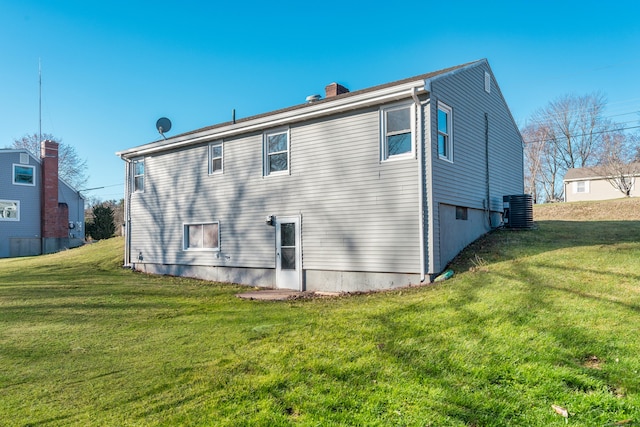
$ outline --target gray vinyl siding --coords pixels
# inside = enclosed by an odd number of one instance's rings
[[[435,124],[437,111],[437,101],[442,101],[453,109],[453,164],[439,159],[437,153],[437,130],[434,129],[432,150],[434,159],[433,172],[435,198],[440,202],[482,209],[486,194],[485,113],[488,113],[489,129],[489,159],[491,199],[491,209],[502,210],[502,194],[521,194],[523,190],[523,168],[522,145],[519,133],[509,114],[495,81],[492,81],[491,94],[484,92],[484,72],[488,68],[477,66],[434,82],[432,101],[432,119]]]
[[[482,210],[486,208],[487,188],[485,127],[485,112],[488,118],[489,138],[489,170],[490,210],[502,212],[502,195],[523,194],[523,161],[521,136],[511,116],[493,76],[490,94],[484,91],[484,71],[491,73],[486,64],[465,69],[432,82],[431,119],[433,126],[431,132],[431,151],[432,159],[434,242],[438,249],[440,240],[449,238],[440,234],[442,230],[438,216],[437,206],[444,204]],[[453,163],[439,159],[437,149],[437,109],[438,101],[443,102],[452,109],[453,131]],[[436,272],[440,271],[449,260],[436,251]],[[485,232],[490,228],[487,219]]]
[[[417,159],[380,162],[379,110],[375,108],[324,119],[290,125],[290,167],[288,175],[263,176],[263,132],[224,140],[224,174],[208,175],[207,143],[147,157],[145,161],[145,192],[132,194],[131,256],[134,263],[141,254],[142,262],[240,267],[275,268],[275,229],[263,223],[266,215],[302,215],[303,269],[419,273],[418,198]],[[220,253],[182,251],[183,223],[220,221]]]
[[[419,272],[419,260],[417,159],[380,162],[380,120],[378,108],[294,128],[299,156],[296,157],[300,179],[295,186],[301,207],[305,206],[306,213],[303,217],[304,265],[305,269],[321,269],[363,271]]]
[[[28,157],[30,166],[34,166],[35,186],[13,185],[13,164],[20,164],[20,152],[12,150],[0,153],[0,200],[16,200],[20,202],[20,221],[0,221],[0,257],[10,257],[10,239],[21,238],[31,239],[40,237],[40,168],[39,162],[30,155]]]
[[[264,223],[266,215],[301,217],[303,266],[307,276],[319,281],[315,289],[332,289],[333,272],[351,272],[349,287],[361,289],[354,281],[372,279],[370,286],[400,286],[395,278],[374,278],[375,273],[406,275],[401,281],[414,280],[421,271],[420,220],[423,215],[424,260],[426,273],[434,275],[442,271],[448,261],[467,244],[501,222],[502,196],[524,192],[522,138],[485,60],[438,72],[351,94],[354,98],[327,99],[314,106],[295,106],[288,110],[248,118],[245,123],[223,124],[175,137],[167,147],[154,142],[119,154],[132,161],[136,152],[155,153],[145,158],[145,192],[132,194],[127,204],[131,217],[128,245],[131,263],[171,266],[157,271],[182,271],[172,266],[252,268],[267,277],[275,266],[275,228]],[[419,181],[419,158],[380,161],[380,104],[383,98],[413,102],[415,97],[425,103],[418,123],[422,125],[414,143],[423,142],[424,175]],[[289,132],[289,170],[287,175],[263,176],[263,131],[285,131]],[[205,223],[214,221],[220,225],[220,250],[207,252],[183,251],[183,226],[187,223]],[[242,129],[254,129],[272,118],[274,124],[290,120],[288,127],[269,128],[224,139],[224,173],[208,175],[208,145],[218,135],[234,135]],[[439,100],[452,109],[453,163],[437,158],[437,109]],[[468,208],[469,220],[455,219],[456,206]],[[485,71],[491,74],[491,92],[486,94],[484,86]],[[485,138],[485,124],[488,120],[488,150]],[[424,200],[423,211],[419,212],[421,194]]]
[[[74,228],[69,228],[69,237],[72,239],[84,240],[85,236],[84,213],[84,199],[71,187],[61,180],[60,179],[58,190],[58,199],[60,203],[66,203],[68,207],[69,222],[74,224]]]

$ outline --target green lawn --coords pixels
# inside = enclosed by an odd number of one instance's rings
[[[234,295],[246,288],[187,279],[148,276],[121,268],[122,239],[112,239],[81,248],[41,257],[0,260],[0,426],[145,426],[149,425],[280,426],[566,426],[640,426],[640,221],[590,222],[541,221],[536,231],[498,231],[472,245],[454,264],[455,277],[440,284],[381,293],[277,302],[243,301]],[[551,405],[567,408],[568,419],[558,414]]]

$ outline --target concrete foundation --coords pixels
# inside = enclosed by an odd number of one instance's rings
[[[420,274],[364,272],[306,270],[303,273],[303,291],[314,292],[361,292],[391,289],[420,284]],[[133,269],[147,273],[165,275],[190,277],[215,282],[240,284],[249,286],[265,288],[276,288],[276,278],[275,269],[202,266],[168,265],[148,263],[133,263]]]

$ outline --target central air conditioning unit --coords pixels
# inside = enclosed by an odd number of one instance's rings
[[[518,229],[529,229],[534,227],[533,217],[532,196],[530,195],[524,194],[522,195],[507,195],[503,196],[503,220],[505,228]]]

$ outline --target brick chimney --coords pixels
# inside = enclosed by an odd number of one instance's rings
[[[330,84],[325,87],[325,94],[326,92],[325,98],[335,97],[336,96],[342,94],[350,92],[347,88],[335,82]]]
[[[50,140],[45,140],[41,142],[41,235],[43,243],[43,253],[48,253],[55,252],[64,247],[68,247],[68,207],[66,203],[59,203],[58,198],[58,187],[59,183],[58,174],[58,143]]]

